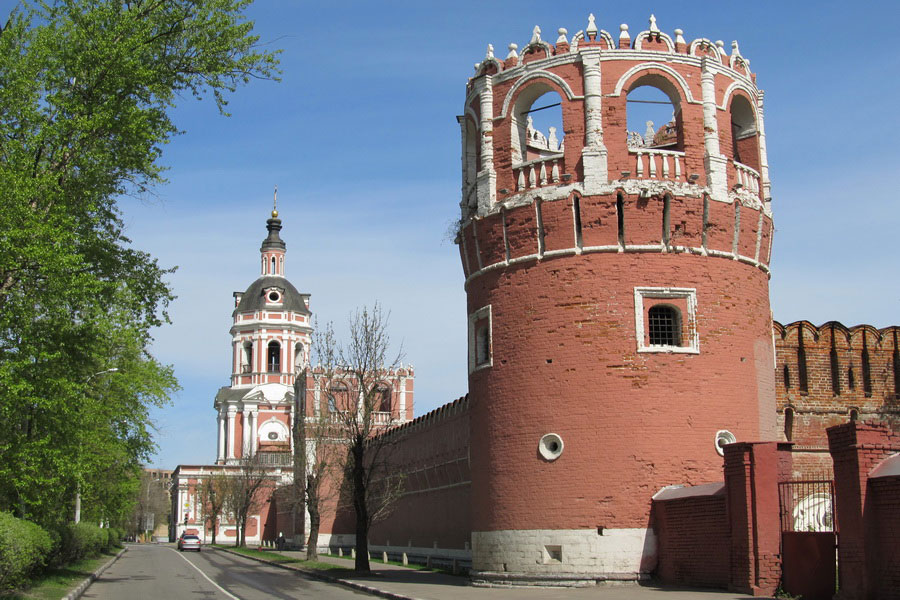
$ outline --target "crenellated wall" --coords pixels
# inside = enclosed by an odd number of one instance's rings
[[[776,350],[776,389],[779,431],[783,440],[794,442],[796,474],[830,475],[832,469],[825,429],[851,421],[887,421],[897,427],[900,419],[900,328],[895,326],[879,329],[866,325],[847,327],[837,322],[828,322],[817,327],[806,320],[785,325],[775,322],[773,326]]]

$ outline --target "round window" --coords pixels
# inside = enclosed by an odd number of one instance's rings
[[[273,441],[278,439],[278,433],[273,431],[268,434],[268,439]]]
[[[716,433],[715,440],[715,447],[716,451],[720,456],[724,456],[724,446],[731,444],[736,442],[736,437],[729,431],[725,430],[721,430]]]
[[[277,291],[273,291],[268,294],[268,298],[270,302],[278,302],[280,298],[280,296]]]
[[[556,460],[562,453],[564,446],[562,439],[560,436],[554,433],[548,433],[540,439],[538,451],[545,460],[550,461]]]

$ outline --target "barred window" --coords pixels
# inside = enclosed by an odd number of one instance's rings
[[[673,346],[681,346],[681,321],[679,311],[674,307],[667,305],[655,305],[648,310],[648,323],[649,341],[650,345]]]

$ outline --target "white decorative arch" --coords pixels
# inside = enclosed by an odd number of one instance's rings
[[[688,52],[689,55],[700,57],[709,55],[704,53],[699,55],[696,50],[701,47],[707,47],[711,49],[716,57],[720,56],[718,48],[714,42],[706,38],[697,38],[691,42]]]
[[[670,36],[662,32],[658,31],[651,32],[649,29],[641,32],[635,37],[634,48],[636,50],[643,50],[642,46],[643,40],[650,36],[651,34],[658,35],[660,40],[664,41],[668,49],[668,52],[675,52],[675,46],[673,41]],[[649,52],[654,50],[645,50]]]
[[[754,117],[758,124],[758,95],[757,91],[747,84],[740,81],[733,81],[724,92],[722,103],[717,107],[721,110],[727,110],[730,98],[735,91],[739,89],[747,93],[750,99],[750,103],[754,113]]]
[[[501,119],[506,117],[511,103],[519,90],[537,79],[548,79],[560,87],[565,94],[567,100],[583,99],[583,96],[576,96],[564,79],[554,73],[543,70],[539,70],[526,75],[518,80],[510,89],[505,96],[500,116]]]
[[[280,420],[273,416],[259,426],[257,433],[260,442],[267,443],[285,443],[289,442],[289,434],[288,427]],[[270,438],[270,434],[275,434],[275,438]]]
[[[620,96],[626,83],[636,74],[645,70],[657,69],[672,77],[675,83],[681,88],[683,102],[691,104],[700,104],[693,97],[687,82],[682,75],[672,68],[660,63],[653,62],[640,64],[626,71],[619,79],[616,85],[614,93],[610,96]]]

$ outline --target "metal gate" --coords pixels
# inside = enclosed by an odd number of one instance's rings
[[[831,479],[786,481],[779,483],[779,503],[780,507],[782,563],[782,589],[789,594],[802,596],[804,600],[830,600],[837,590],[837,528],[834,509],[834,485]]]

